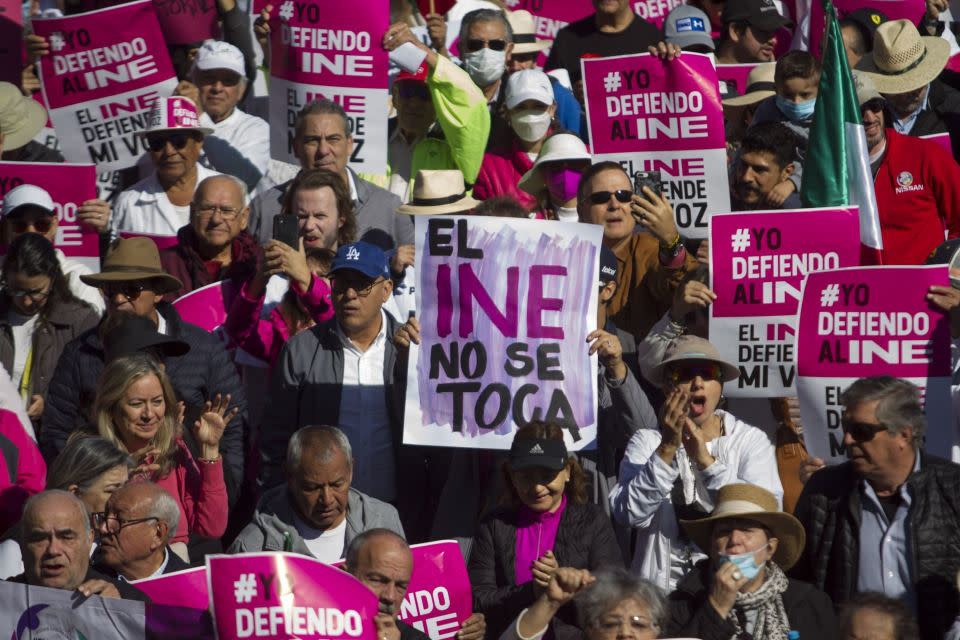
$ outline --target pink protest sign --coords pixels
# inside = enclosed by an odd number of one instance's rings
[[[748,75],[756,65],[755,63],[746,63],[744,64],[719,64],[716,68],[717,74],[719,81],[725,85],[728,90],[731,88],[736,91],[736,95],[745,95],[748,84]]]
[[[399,614],[400,619],[426,634],[433,640],[446,640],[455,636],[461,626],[472,613],[472,596],[471,587],[464,560],[458,544],[453,541],[440,541],[410,546],[414,561],[414,569]]]
[[[421,328],[421,344],[410,351],[404,426],[404,444],[509,450],[516,428],[532,420],[559,420],[563,425],[568,450],[595,447],[597,416],[597,356],[590,356],[585,338],[596,326],[601,226],[518,220],[506,225],[494,218],[470,216],[420,217],[415,220],[415,245],[418,257],[416,301]]]
[[[634,12],[642,18],[655,25],[658,29],[662,29],[665,20],[670,11],[681,4],[684,4],[683,0],[631,0],[630,4]]]
[[[0,162],[0,199],[10,190],[21,184],[32,184],[45,189],[52,198],[59,222],[54,245],[67,256],[84,264],[94,271],[99,271],[99,235],[94,231],[78,222],[77,211],[84,201],[97,198],[96,173],[93,165],[13,162]]]
[[[220,39],[219,16],[216,0],[152,0],[164,38],[168,44],[190,44],[203,41],[211,38]]]
[[[271,17],[271,64],[270,93],[271,155],[276,159],[297,163],[292,147],[296,114],[309,102],[322,97],[338,102],[347,113],[353,137],[353,151],[350,158],[351,167],[359,172],[380,175],[386,174],[387,141],[388,55],[381,45],[381,40],[389,25],[389,7],[387,2],[364,3],[362,10],[354,0],[283,0]]]
[[[885,375],[906,379],[918,386],[924,394],[929,427],[926,435],[925,450],[936,455],[950,457],[953,438],[951,412],[951,344],[949,322],[946,314],[925,299],[931,285],[950,287],[946,265],[909,267],[861,267],[811,273],[806,278],[801,297],[796,336],[797,388],[806,446],[812,456],[835,462],[844,460],[841,392],[858,378]]]
[[[741,374],[736,384],[725,385],[724,393],[731,397],[778,397],[795,395],[794,335],[796,314],[803,280],[808,272],[859,265],[860,252],[859,220],[856,208],[714,214],[710,222],[711,288],[718,296],[710,308],[710,338],[725,359],[739,366]]]
[[[216,282],[190,292],[174,301],[173,305],[181,316],[183,320],[201,327],[211,332],[220,327],[226,319],[226,313],[227,305],[224,299],[231,297],[228,291],[229,283],[223,282]]]
[[[307,557],[295,554],[278,552],[235,555],[207,555],[210,603],[218,640],[229,640],[253,637],[296,637],[302,640],[377,640],[373,619],[378,611],[377,597],[362,583],[344,571]]]
[[[630,176],[636,171],[660,171],[663,182],[663,191],[673,204],[679,232],[689,238],[706,238],[710,213],[730,210],[723,113],[718,90],[718,77],[710,58],[705,55],[687,53],[668,63],[648,54],[581,60],[588,123],[595,161],[608,160],[620,162]]]
[[[890,20],[906,19],[916,25],[923,18],[926,8],[925,0],[833,0],[838,18],[842,19],[847,15],[859,9],[865,8],[880,12]],[[825,29],[825,16],[820,2],[814,1],[810,6],[809,39],[809,51],[819,57],[821,45]]]
[[[144,140],[137,134],[147,127],[147,112],[158,97],[171,95],[177,83],[151,0],[135,2],[63,18],[34,19],[34,32],[49,39],[51,54],[42,58],[38,64],[44,99],[47,105],[65,157],[72,162],[93,162],[99,171],[111,171],[133,166],[146,149]]]
[[[155,578],[150,578],[133,582],[136,587],[148,595],[154,604],[176,606],[196,609],[207,610],[209,606],[209,599],[206,567],[198,567],[163,575]]]

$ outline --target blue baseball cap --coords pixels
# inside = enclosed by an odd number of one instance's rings
[[[382,276],[389,279],[390,275],[387,257],[383,250],[374,244],[362,241],[340,246],[334,259],[329,273],[334,273],[343,270],[352,270],[357,271],[371,278]]]

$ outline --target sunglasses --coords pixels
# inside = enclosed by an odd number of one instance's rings
[[[884,425],[859,422],[846,419],[842,419],[841,424],[843,431],[848,434],[857,442],[866,442],[872,440],[879,432],[887,430]]]
[[[474,38],[466,39],[466,50],[469,52],[474,52],[484,48],[489,48],[494,51],[503,51],[506,49],[507,43],[504,39],[485,40]]]
[[[41,218],[27,221],[29,220],[16,219],[10,221],[13,231],[18,234],[27,232],[31,230],[40,234],[44,234],[50,231],[53,225],[53,218]]]
[[[351,288],[359,298],[364,298],[370,295],[375,286],[385,281],[384,279],[366,280],[357,280],[352,278],[338,277],[334,276],[332,280],[332,288],[333,292],[339,295],[345,294]]]
[[[130,282],[107,283],[101,287],[104,294],[107,298],[112,298],[119,294],[131,301],[138,299],[145,288],[144,284]]]
[[[883,100],[878,98],[875,98],[868,101],[861,106],[861,114],[867,111],[878,113],[882,111],[884,105]]]
[[[398,83],[398,91],[400,98],[404,99],[417,98],[424,100],[430,100],[430,95],[429,90],[426,85],[418,82],[413,82],[406,81]]]
[[[670,381],[674,384],[693,380],[694,378],[699,377],[704,380],[713,380],[718,381],[722,379],[722,370],[719,364],[711,363],[705,363],[703,364],[694,364],[676,367],[670,370],[668,374]]]
[[[599,191],[590,194],[589,199],[591,203],[595,205],[605,204],[610,201],[611,196],[615,197],[618,202],[627,203],[631,202],[633,194],[631,190],[622,189],[611,192],[612,191]]]
[[[152,151],[159,151],[165,148],[168,141],[175,149],[180,150],[184,149],[187,145],[190,139],[190,135],[183,133],[174,133],[174,134],[158,136],[147,136],[147,142],[148,148]]]

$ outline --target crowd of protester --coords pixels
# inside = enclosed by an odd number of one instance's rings
[[[101,237],[101,267],[96,273],[55,249],[59,221],[51,195],[38,185],[19,185],[4,196],[0,237],[5,247],[0,283],[0,579],[108,597],[147,600],[131,581],[202,565],[207,554],[288,551],[344,566],[378,595],[378,638],[416,640],[425,635],[395,618],[413,569],[408,544],[454,537],[467,560],[475,611],[457,633],[458,640],[559,638],[868,639],[960,638],[960,466],[924,451],[925,431],[955,427],[926,422],[919,390],[906,380],[880,376],[860,379],[843,392],[843,442],[849,462],[830,466],[806,454],[796,398],[728,402],[722,391],[741,374],[708,339],[709,245],[680,235],[669,198],[647,187],[638,193],[622,164],[592,160],[580,59],[646,52],[667,62],[687,52],[711,54],[719,64],[755,64],[743,88],[722,88],[731,210],[802,209],[800,196],[822,65],[810,46],[809,1],[797,17],[773,0],[691,0],[672,9],[661,29],[636,14],[628,0],[593,0],[593,13],[560,29],[552,44],[539,38],[535,17],[503,0],[460,0],[447,16],[421,14],[416,1],[390,0],[391,22],[379,45],[390,52],[409,42],[425,54],[420,69],[392,75],[386,176],[361,175],[350,165],[354,142],[347,114],[338,103],[318,98],[298,111],[291,143],[298,166],[270,160],[270,125],[252,83],[269,66],[270,4],[253,20],[232,0],[218,1],[224,39],[169,47],[180,80],[174,95],[157,98],[141,161],[79,207],[76,218]],[[403,445],[409,347],[421,341],[415,294],[414,216],[466,214],[599,225],[603,232],[596,328],[583,347],[599,357],[597,450],[569,452],[559,423],[537,420],[516,429],[508,453]],[[927,0],[924,14],[894,21],[872,6],[845,15],[840,26],[863,122],[882,232],[884,265],[921,265],[944,241],[960,236],[960,76],[947,68],[953,37],[947,0]],[[0,82],[0,146],[3,161],[63,162],[54,140],[40,141],[47,114],[31,94],[39,88],[35,62],[51,54],[49,41],[30,32],[34,1],[25,7],[26,66],[19,86]],[[223,285],[226,322],[214,334],[183,319],[172,301],[217,281]],[[938,287],[930,298],[944,312],[960,316],[960,290]],[[458,58],[447,51],[447,26],[459,20]],[[296,226],[293,242],[274,237],[278,218]],[[46,11],[77,12],[75,4],[54,2]],[[905,171],[921,189],[898,189]],[[921,137],[947,133],[952,146]],[[159,248],[150,235],[176,238]]]

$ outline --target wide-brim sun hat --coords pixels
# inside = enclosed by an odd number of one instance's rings
[[[907,19],[885,22],[876,28],[873,51],[866,54],[857,65],[858,70],[869,73],[877,90],[882,94],[898,94],[907,93],[924,87],[939,76],[943,70],[950,56],[949,44],[940,37],[922,36],[914,25]]]
[[[507,17],[513,33],[513,47],[512,54],[517,55],[544,51],[550,47],[551,42],[537,38],[535,20],[532,14],[525,10],[507,11]]]
[[[81,281],[85,284],[96,287],[111,283],[152,280],[158,283],[154,288],[156,293],[161,294],[180,290],[184,286],[180,280],[166,272],[162,267],[157,246],[151,239],[142,237],[120,238],[104,260],[100,272],[80,276]]]
[[[0,82],[0,130],[3,134],[3,149],[8,152],[21,148],[31,141],[43,128],[47,121],[47,113],[44,107],[35,100],[24,96],[18,87],[8,82]]]
[[[723,359],[715,347],[708,340],[692,335],[682,335],[675,339],[668,345],[662,361],[650,371],[650,382],[662,387],[667,382],[664,375],[671,365],[681,362],[710,362],[718,364],[721,368],[722,377],[720,382],[730,382],[738,379],[740,374],[739,369],[733,364]]]
[[[421,170],[416,175],[411,202],[400,206],[397,210],[397,214],[422,215],[436,215],[464,213],[477,207],[480,203],[467,193],[463,174],[458,170]]]
[[[698,520],[680,520],[681,526],[689,538],[693,542],[705,553],[710,554],[710,542],[715,525],[720,521],[732,519],[756,521],[771,531],[771,536],[778,539],[777,549],[772,559],[781,569],[788,570],[796,564],[804,548],[806,540],[805,531],[799,520],[791,514],[779,510],[776,498],[772,493],[758,486],[747,484],[729,484],[720,488],[717,495],[716,506],[709,516]]]
[[[759,103],[763,100],[775,95],[775,84],[774,80],[776,63],[775,62],[757,64],[748,74],[743,95],[733,97],[722,100],[723,108],[736,108],[748,106]]]
[[[547,187],[539,169],[545,164],[562,161],[586,161],[589,165],[592,161],[592,157],[583,141],[575,135],[566,133],[558,133],[547,138],[544,142],[540,152],[533,166],[519,180],[518,187],[526,193],[537,196]]]

